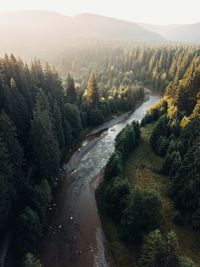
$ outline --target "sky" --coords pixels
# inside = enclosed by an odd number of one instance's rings
[[[113,17],[134,22],[165,25],[172,24],[184,24],[200,22],[200,0],[0,0],[0,12],[5,12],[27,10],[42,10],[55,11],[66,15],[73,16],[82,13],[91,13]]]

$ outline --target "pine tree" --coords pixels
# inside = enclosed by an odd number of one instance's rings
[[[57,137],[60,149],[63,149],[65,146],[64,132],[63,129],[62,117],[60,109],[56,101],[54,103],[53,111],[54,123],[54,127]]]
[[[77,102],[77,96],[75,87],[73,77],[69,76],[71,75],[69,73],[67,79],[66,95],[66,101],[71,104],[76,104]]]
[[[16,185],[16,187],[18,182],[19,184],[18,186],[20,186],[20,181],[22,182],[23,172],[22,168],[24,163],[24,159],[23,158],[24,154],[21,146],[18,140],[17,135],[16,128],[11,120],[7,114],[3,112],[3,113],[0,114],[0,126],[1,124],[0,131],[0,138],[2,138],[6,144],[7,146],[8,152],[10,155],[10,162],[12,162],[13,166],[13,170],[15,174],[15,182],[13,178],[13,183],[17,184]]]
[[[52,198],[52,194],[50,186],[47,181],[48,180],[43,180],[40,185],[38,185],[34,186],[32,194],[30,200],[31,198],[30,204],[31,208],[32,208],[36,211],[39,216],[41,222],[44,227],[46,225],[47,217],[47,211],[48,205]]]
[[[57,138],[53,130],[52,115],[48,108],[44,109],[43,104],[47,107],[49,106],[47,98],[44,93],[40,90],[37,95],[36,100],[36,106],[34,112],[31,129],[30,143],[32,147],[32,153],[34,161],[36,165],[37,171],[40,179],[45,179],[49,180],[56,175],[59,167],[60,159],[60,153]]]
[[[92,72],[89,79],[88,83],[87,88],[84,93],[84,96],[86,100],[87,101],[91,104],[93,108],[96,108],[99,102],[99,94],[97,85],[96,81],[96,77],[94,73],[95,72]]]
[[[25,146],[28,138],[28,135],[30,124],[29,125],[30,119],[30,114],[28,106],[26,101],[24,97],[21,93],[16,86],[16,82],[12,78],[11,81],[11,85],[8,91],[7,96],[9,115],[12,121],[13,121],[17,128],[17,133],[20,139],[21,143]]]
[[[40,239],[42,236],[42,228],[40,220],[36,212],[31,209],[32,208],[26,207],[22,212],[19,217],[16,225],[16,229],[15,236],[14,235],[15,241],[16,249],[22,256],[24,253],[31,252],[36,252],[37,246],[38,248],[38,243]]]
[[[16,193],[14,188],[13,185],[13,179],[14,175],[12,163],[10,160],[10,156],[5,142],[0,138],[0,235],[5,229],[5,228],[8,224],[9,217],[13,202]]]

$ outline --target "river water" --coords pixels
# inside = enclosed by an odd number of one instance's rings
[[[49,230],[46,236],[41,249],[40,255],[45,267],[107,267],[111,266],[109,256],[106,249],[106,242],[103,231],[96,204],[95,195],[95,191],[102,176],[102,171],[114,149],[115,137],[126,125],[134,120],[141,121],[146,112],[159,98],[158,96],[149,96],[149,99],[130,114],[125,114],[106,123],[102,126],[92,131],[90,136],[86,137],[81,146],[72,156],[68,162],[63,167],[66,173],[64,181],[60,187],[56,201],[50,208],[53,219],[49,226]]]

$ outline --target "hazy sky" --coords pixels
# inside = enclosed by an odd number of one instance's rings
[[[193,23],[200,22],[200,0],[0,0],[0,12],[11,11],[25,10],[29,9],[40,10],[47,10],[56,11],[68,15],[75,15],[80,13],[87,12],[99,14],[131,21],[136,22],[143,22],[155,24],[176,24]]]

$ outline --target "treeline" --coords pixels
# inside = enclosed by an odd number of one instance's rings
[[[92,44],[86,42],[82,48],[74,47],[62,54],[61,58],[58,57],[55,63],[58,66],[61,73],[66,74],[66,70],[67,70],[75,74],[75,79],[79,84],[80,88],[86,88],[82,81],[86,81],[91,69],[95,70],[98,74],[99,87],[100,87],[108,91],[112,88],[117,88],[120,86],[119,82],[124,86],[129,84],[134,80],[141,81],[144,85],[148,86],[152,89],[163,93],[168,85],[172,82],[175,83],[180,81],[188,71],[188,69],[191,65],[191,61],[199,67],[199,61],[200,51],[199,46],[191,45],[155,45],[113,42],[99,42],[97,41]]]
[[[162,202],[159,194],[156,190],[138,188],[131,185],[125,176],[124,169],[124,164],[127,157],[134,149],[138,144],[140,136],[140,127],[138,123],[134,122],[130,125],[128,125],[116,136],[115,150],[107,164],[105,169],[105,173],[103,182],[98,190],[97,195],[98,204],[101,211],[102,216],[109,218],[118,230],[118,234],[120,238],[127,246],[136,248],[139,253],[137,261],[137,266],[174,266],[179,267],[190,266],[194,266],[190,260],[180,257],[179,252],[179,244],[175,233],[172,231],[165,233],[161,230],[163,221],[162,212]]]
[[[48,66],[43,70],[39,61],[34,60],[30,68],[12,55],[0,60],[0,152],[1,156],[0,165],[0,196],[1,200],[0,207],[0,234],[2,242],[5,235],[11,228],[13,233],[11,244],[6,262],[7,266],[22,266],[21,260],[27,252],[35,253],[46,227],[48,205],[52,197],[52,190],[55,184],[55,178],[59,173],[61,154],[62,150],[71,140],[73,126],[67,120],[68,115],[65,105],[62,85],[57,73]]]
[[[108,162],[105,168],[104,180],[100,187],[98,191],[99,198],[99,206],[102,212],[108,214],[119,227],[120,231],[124,238],[132,238],[132,235],[128,234],[128,231],[135,231],[135,235],[137,233],[136,229],[130,225],[130,228],[128,225],[128,217],[127,220],[127,225],[125,226],[126,222],[126,218],[128,214],[128,208],[131,203],[131,198],[133,198],[128,181],[124,173],[124,162],[127,157],[134,149],[138,145],[138,141],[140,136],[140,131],[139,124],[134,121],[131,125],[127,125],[117,136],[115,142],[115,150]]]
[[[0,60],[0,186],[0,235],[2,242],[8,230],[13,229],[11,244],[6,262],[7,266],[32,266],[30,261],[38,263],[30,253],[35,254],[47,225],[47,217],[48,205],[52,198],[52,192],[57,182],[56,178],[60,172],[61,157],[63,152],[80,134],[84,128],[102,123],[108,116],[115,112],[131,109],[144,98],[144,91],[141,86],[135,85],[128,89],[123,89],[116,91],[113,97],[109,95],[104,97],[97,85],[96,77],[93,72],[83,93],[75,88],[73,77],[68,76],[65,88],[56,71],[47,64],[44,69],[36,58],[29,67],[13,55],[6,56]]]
[[[200,157],[200,117],[193,119],[183,128],[180,125],[180,121],[172,122],[167,115],[163,115],[158,121],[151,137],[151,145],[155,153],[165,158],[161,171],[164,175],[168,175],[170,177],[171,187],[169,194],[173,199],[177,210],[174,215],[175,222],[181,225],[186,225],[190,227],[195,231],[199,232],[200,228],[200,218],[199,195],[200,173],[200,167],[199,163]]]
[[[199,163],[200,155],[200,145],[199,141],[200,137],[200,82],[199,57],[195,57],[190,63],[182,79],[173,82],[167,87],[164,98],[149,110],[142,122],[142,126],[153,121],[158,121],[151,137],[151,145],[155,153],[165,158],[164,164],[162,170],[162,174],[169,175],[171,182],[171,187],[170,194],[174,201],[177,211],[174,215],[174,220],[178,223],[183,224],[185,223],[195,231],[199,232],[200,226],[200,218],[199,195],[200,173],[200,167]]]

